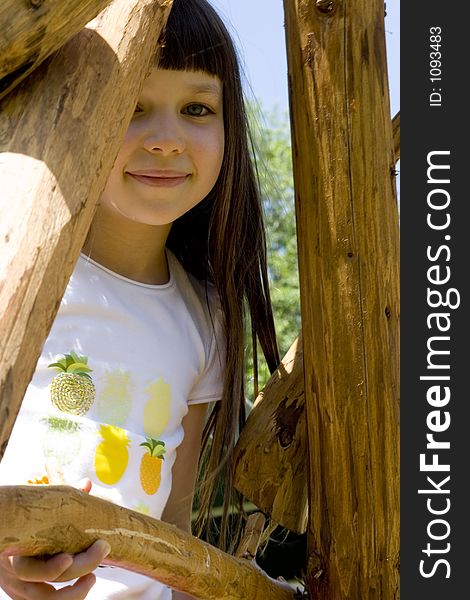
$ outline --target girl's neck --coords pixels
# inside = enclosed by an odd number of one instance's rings
[[[120,216],[98,208],[83,247],[82,252],[100,264],[117,273],[132,280],[148,284],[163,284],[169,282],[169,270],[166,257],[165,246],[171,225],[156,226],[133,222]]]

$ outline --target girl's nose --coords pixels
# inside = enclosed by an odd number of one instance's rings
[[[147,151],[155,153],[160,153],[164,155],[178,154],[184,151],[185,146],[184,137],[180,128],[175,118],[163,118],[153,119],[149,126],[144,138],[144,147]]]

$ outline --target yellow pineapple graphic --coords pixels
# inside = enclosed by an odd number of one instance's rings
[[[123,475],[127,467],[129,459],[128,447],[130,444],[130,440],[125,430],[115,426],[109,425],[100,425],[100,433],[103,439],[98,445],[95,453],[94,464],[97,477],[103,484],[112,485],[118,482]]]
[[[162,441],[147,437],[147,441],[140,444],[140,446],[146,447],[147,451],[142,458],[140,468],[140,479],[142,488],[146,494],[151,495],[155,494],[160,486],[161,478],[161,473],[162,463],[164,459],[165,447],[165,443]]]
[[[75,352],[71,352],[56,362],[47,366],[58,370],[59,374],[55,376],[51,383],[50,391],[52,404],[60,410],[66,413],[80,416],[85,414],[92,406],[95,396],[95,388],[91,378],[88,373],[92,371],[87,365],[88,359],[84,356],[79,356]]]
[[[122,426],[128,418],[131,407],[131,391],[132,387],[131,378],[131,373],[128,371],[116,370],[106,372],[105,377],[105,384],[97,400],[96,408],[100,420],[107,423],[111,423],[115,425]]]
[[[150,397],[144,408],[144,429],[146,436],[153,438],[158,438],[165,430],[168,424],[170,416],[171,386],[164,382],[163,378],[159,378],[157,381],[148,386],[145,390]]]

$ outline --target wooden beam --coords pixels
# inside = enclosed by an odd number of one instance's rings
[[[0,38],[0,99],[31,72],[48,56],[64,44],[109,4],[111,0],[43,0],[2,0],[0,7],[0,30],[2,34]]]
[[[171,525],[117,505],[67,486],[1,486],[0,493],[0,555],[26,555],[33,556],[63,552],[80,553],[98,539],[104,539],[111,544],[111,553],[103,563],[128,569],[158,580],[165,584],[202,600],[294,600],[295,592],[290,586],[267,576],[262,570],[250,561],[231,556],[212,546]]]
[[[299,262],[305,373],[305,396],[309,454],[309,505],[307,587],[310,597],[324,600],[378,598],[385,600],[398,598],[399,530],[399,313],[398,218],[392,171],[395,163],[389,107],[384,29],[384,6],[382,0],[358,0],[354,3],[331,0],[284,0],[286,28],[299,253]]]
[[[305,533],[307,525],[307,475],[306,471],[307,451],[307,440],[305,411],[302,341],[300,335],[292,345],[276,371],[258,396],[241,433],[234,452],[235,474],[234,485],[241,493],[280,525],[298,533]]]
[[[23,397],[83,243],[99,197],[102,191],[133,112],[142,83],[153,61],[159,34],[171,7],[171,0],[116,0],[96,20],[46,61],[0,102],[0,188],[2,192],[0,223],[0,329],[2,333],[0,352],[0,459],[3,453]]]

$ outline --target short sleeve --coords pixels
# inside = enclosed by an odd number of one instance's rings
[[[222,323],[222,310],[219,308],[213,312],[213,328],[211,325],[208,346],[206,353],[206,363],[195,383],[190,393],[188,400],[188,405],[208,403],[220,400],[223,393],[224,373],[226,357],[226,343]]]

